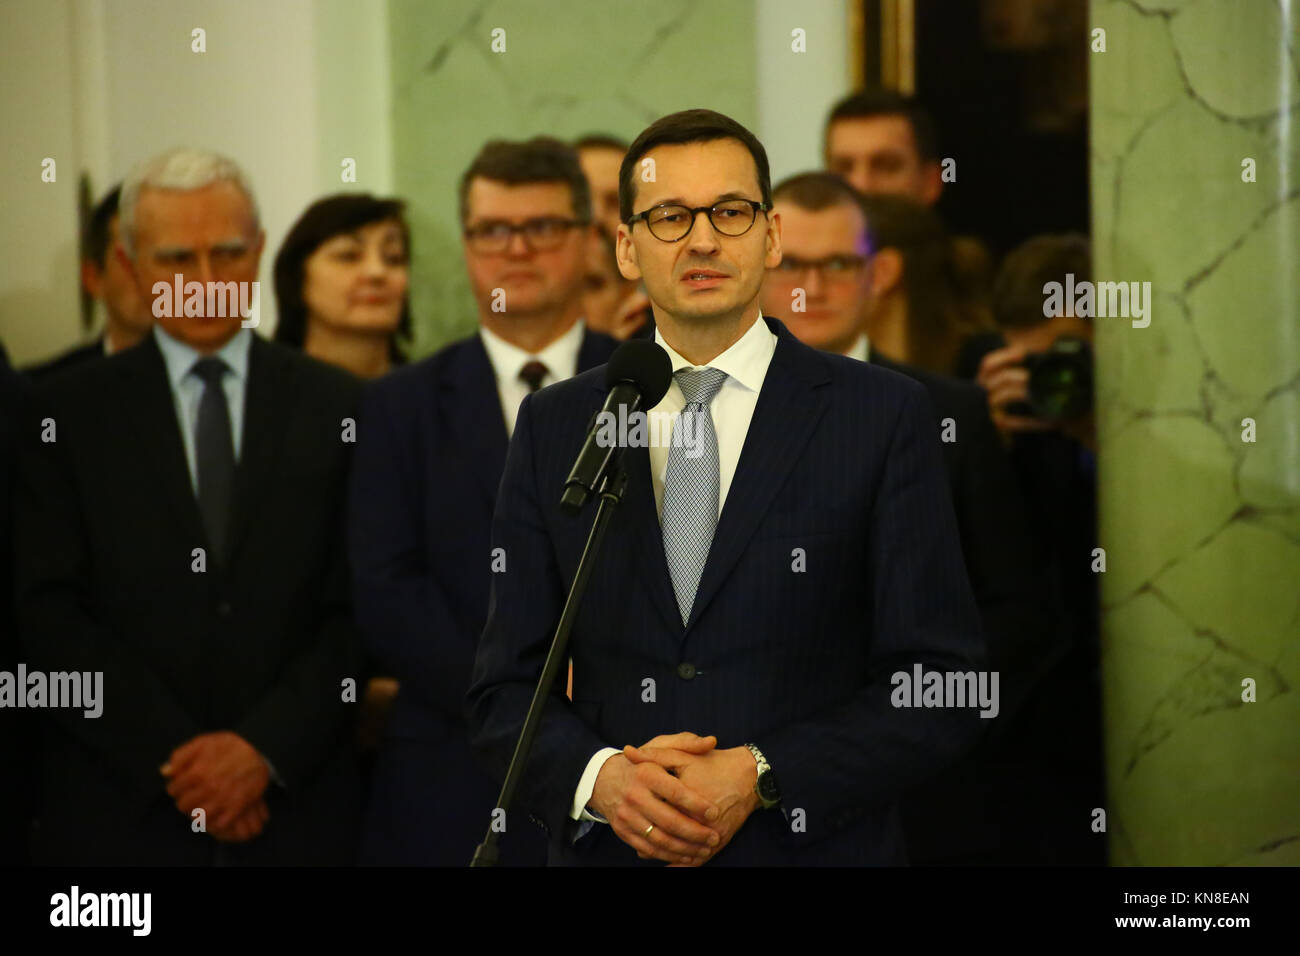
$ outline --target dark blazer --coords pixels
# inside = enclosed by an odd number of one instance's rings
[[[909,379],[842,356],[823,354],[798,342],[779,321],[764,320],[779,337],[714,538],[688,625],[683,629],[670,581],[644,447],[625,451],[628,491],[611,524],[573,632],[574,700],[570,705],[559,691],[550,699],[519,794],[519,806],[545,820],[554,863],[636,864],[642,861],[603,824],[571,846],[569,812],[580,776],[594,752],[677,731],[716,734],[721,749],[754,742],[772,763],[791,822],[778,810],[756,812],[714,861],[720,864],[892,864],[905,860],[897,814],[899,794],[961,751],[981,731],[976,709],[893,707],[891,674],[914,669],[967,671],[982,666],[984,640],[966,576],[931,411],[923,389]],[[529,396],[521,408],[493,523],[493,546],[504,548],[512,569],[493,578],[492,602],[467,701],[476,750],[503,776],[596,509],[568,518],[557,507],[567,474],[606,392],[600,369]]]
[[[103,337],[85,345],[75,347],[55,357],[22,370],[30,379],[38,381],[68,369],[80,367],[90,362],[105,358]]]
[[[872,352],[870,363],[915,379],[926,388],[934,411],[935,431],[942,435],[947,418],[952,420],[954,440],[941,442],[968,575],[982,620],[991,669],[999,671],[1002,698],[998,724],[1006,723],[1041,675],[1064,650],[1054,642],[1048,628],[1049,610],[1044,601],[1046,589],[1040,563],[1035,561],[1020,484],[990,418],[985,393],[978,385],[897,363]]]
[[[344,681],[358,674],[359,645],[351,618],[344,544],[343,506],[350,445],[344,438],[344,420],[354,416],[360,386],[351,376],[255,337],[252,344],[227,561],[210,552],[192,487],[161,353],[151,335],[141,345],[45,384],[38,393],[39,416],[54,419],[57,442],[40,442],[38,420],[27,424],[18,512],[20,628],[32,669],[103,671],[103,714],[96,720],[70,710],[46,710],[38,859],[47,863],[82,864],[347,863],[353,852],[360,790],[349,738],[356,704],[344,701]],[[166,793],[158,768],[173,749],[201,732],[233,730],[262,752],[284,781],[265,791],[270,817],[261,835],[244,845],[223,845],[193,830]],[[192,550],[209,550],[205,573],[194,572]]]
[[[951,418],[954,441],[941,442],[966,565],[986,636],[990,669],[999,672],[1000,711],[983,740],[951,765],[910,792],[903,802],[903,827],[910,859],[918,863],[1023,863],[1019,848],[1027,841],[1009,839],[1012,831],[1040,829],[1039,840],[1046,839],[1041,817],[1023,803],[1028,781],[1041,774],[1042,748],[1026,746],[1017,728],[1023,709],[1067,649],[1052,627],[1044,564],[1035,557],[1019,481],[989,416],[985,392],[977,385],[894,362],[873,352],[871,363],[910,376],[925,385],[934,410],[936,431],[941,433]]]
[[[16,452],[30,383],[10,366],[5,349],[0,344],[0,670],[13,674],[22,658],[18,643],[13,597],[14,587],[13,494],[16,476]],[[32,724],[30,710],[0,709],[0,767],[6,768],[0,776],[0,866],[16,866],[28,863],[28,841],[33,810],[31,796]]]
[[[463,711],[476,645],[486,619],[491,572],[490,523],[507,451],[506,428],[493,368],[477,333],[370,385],[364,399],[350,501],[350,542],[357,614],[367,646],[384,672],[397,678],[400,685],[375,768],[363,846],[364,863],[467,866],[489,822],[500,786],[471,757]],[[543,834],[529,826],[518,830],[502,858],[505,863],[544,864]],[[583,371],[605,362],[619,343],[606,336],[587,331],[579,351],[578,368]]]

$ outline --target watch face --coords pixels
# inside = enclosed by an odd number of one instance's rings
[[[763,800],[770,801],[778,801],[780,796],[774,774],[771,772],[766,772],[760,776],[757,782],[758,793]]]

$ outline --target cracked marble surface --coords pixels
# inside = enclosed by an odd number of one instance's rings
[[[1300,17],[1275,0],[1216,3],[1209,0],[1093,0],[1090,26],[1107,29],[1107,52],[1090,58],[1095,269],[1100,280],[1152,281],[1154,304],[1150,328],[1100,318],[1097,327],[1100,531],[1109,562],[1102,583],[1103,656],[1112,860],[1120,864],[1300,864],[1300,135]],[[1241,161],[1256,160],[1256,183],[1243,183]],[[1256,703],[1241,701],[1244,678],[1255,680]],[[1241,421],[1255,419],[1256,442],[1243,442]]]
[[[491,138],[523,139],[543,133],[569,139],[591,132],[608,132],[629,139],[663,113],[703,105],[725,112],[752,128],[757,120],[754,10],[749,0],[676,0],[653,4],[619,4],[616,18],[606,0],[572,0],[561,5],[483,0],[390,0],[395,193],[407,199],[413,246],[412,312],[419,356],[475,329],[474,306],[462,260],[457,205],[458,180],[480,147]],[[492,53],[491,34],[498,27],[505,30],[506,53]],[[734,57],[718,57],[720,36],[730,39]]]

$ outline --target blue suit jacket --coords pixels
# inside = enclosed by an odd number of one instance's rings
[[[939,768],[979,735],[981,722],[973,709],[902,709],[891,706],[891,674],[914,668],[964,671],[981,667],[984,651],[979,620],[968,584],[931,408],[922,386],[902,376],[801,345],[778,321],[765,319],[779,337],[702,576],[690,621],[683,628],[671,586],[644,447],[625,451],[628,491],[612,522],[572,636],[575,700],[567,703],[560,687],[549,702],[518,801],[549,828],[554,863],[635,864],[642,861],[603,824],[574,844],[569,812],[579,777],[594,752],[678,731],[717,735],[720,749],[755,742],[774,767],[787,813],[757,810],[714,861],[719,864],[859,864],[904,862],[896,803],[903,791]],[[604,402],[603,371],[595,370],[532,395],[523,403],[509,452],[493,526],[493,546],[505,548],[510,567],[493,578],[491,606],[467,700],[476,750],[503,776],[595,512],[594,505],[574,519],[558,511],[562,488],[591,416]]]
[[[370,384],[363,400],[350,496],[349,533],[356,614],[367,647],[385,673],[399,679],[400,689],[388,721],[377,765],[363,848],[364,862],[466,866],[491,817],[498,787],[472,758],[462,709],[477,642],[486,618],[490,573],[490,521],[507,449],[506,429],[492,365],[477,334]],[[606,361],[618,343],[605,336],[587,331],[580,347],[578,369],[588,369]],[[542,863],[539,838],[535,862]]]

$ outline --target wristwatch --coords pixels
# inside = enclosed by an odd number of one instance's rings
[[[763,809],[770,809],[778,806],[781,801],[781,796],[775,775],[769,763],[761,751],[752,742],[744,745],[749,749],[757,764],[757,779],[754,789]]]

